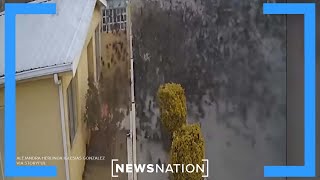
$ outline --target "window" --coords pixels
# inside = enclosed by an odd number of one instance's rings
[[[100,51],[101,49],[100,34],[99,28],[100,24],[99,24],[95,31],[95,43],[96,47],[95,45],[96,62],[96,79],[98,82],[100,78],[101,68],[101,58]]]
[[[105,10],[107,11],[109,16],[111,17],[113,13],[112,9],[108,9],[110,10]]]
[[[117,22],[117,18],[116,20],[117,16],[115,14],[113,17],[113,22]]]
[[[126,8],[117,8],[113,9],[105,9],[103,10],[102,29],[103,32],[110,32],[116,28],[116,27],[120,29],[121,30],[125,30],[126,28],[126,18],[127,20],[126,12]]]
[[[77,111],[76,90],[76,86],[75,79],[72,79],[67,89],[68,108],[69,122],[69,131],[70,145],[72,146],[76,133],[77,129],[77,124],[78,126],[77,119]]]

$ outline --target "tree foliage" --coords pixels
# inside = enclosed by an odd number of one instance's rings
[[[173,140],[171,148],[171,164],[183,164],[185,165],[190,164],[197,165],[201,166],[203,164],[202,159],[204,159],[205,151],[204,143],[204,139],[202,135],[200,125],[198,124],[194,124],[190,125],[184,125],[178,130],[174,132],[173,136]],[[202,179],[202,172],[198,171],[198,172],[194,171],[193,173],[189,173],[185,171],[183,173],[180,168],[180,173],[173,173],[173,180],[198,180]]]
[[[91,78],[89,78],[88,81],[88,87],[86,95],[86,108],[85,119],[90,129],[97,127],[98,127],[101,117],[101,105],[99,99],[99,93],[98,89]]]
[[[186,124],[186,113],[187,109],[186,104],[186,99],[184,90],[180,84],[171,83],[167,83],[167,84],[162,85],[159,87],[157,95],[160,108],[160,117],[163,124],[169,131],[171,133],[178,129],[183,125]]]

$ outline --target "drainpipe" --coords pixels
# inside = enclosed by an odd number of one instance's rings
[[[0,163],[2,176],[2,180],[6,180],[4,178],[4,173],[3,169],[4,169],[2,161],[2,153],[0,150]]]
[[[54,74],[54,81],[56,85],[58,85],[59,90],[59,94],[60,112],[61,126],[62,130],[63,144],[64,158],[65,164],[66,180],[70,180],[69,163],[68,159],[66,157],[68,156],[67,145],[66,131],[65,122],[64,101],[63,103],[63,92],[62,87],[61,80],[59,80],[58,74]]]
[[[133,164],[135,164],[137,163],[136,154],[136,118],[135,120],[136,115],[135,102],[134,75],[134,66],[133,47],[132,37],[133,39],[132,31],[131,12],[131,0],[129,0],[127,6],[127,23],[129,34],[129,39],[130,63],[130,67],[131,91],[131,104],[132,108],[131,115],[131,122],[132,144]],[[138,180],[137,173],[134,169],[133,178],[134,180]]]

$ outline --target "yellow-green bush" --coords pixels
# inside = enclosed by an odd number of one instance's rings
[[[184,90],[180,84],[171,83],[167,83],[167,84],[162,85],[159,87],[157,95],[158,101],[160,108],[160,117],[163,124],[169,131],[171,133],[178,129],[183,125],[186,124],[186,114],[187,110],[186,103],[186,99]]]
[[[170,158],[171,164],[185,164],[183,165],[192,164],[195,166],[198,164],[200,166],[203,164],[202,159],[204,159],[205,152],[204,141],[199,124],[194,124],[192,125],[184,125],[178,130],[174,132],[173,136],[173,140],[172,142]],[[189,173],[185,171],[183,173],[180,168],[180,172],[171,174],[174,180],[199,180],[203,179],[202,177],[203,173],[199,171],[198,172],[194,171],[193,173]]]

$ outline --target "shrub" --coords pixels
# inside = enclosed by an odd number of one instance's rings
[[[85,120],[87,123],[89,128],[92,129],[98,127],[100,119],[101,119],[101,107],[99,99],[99,92],[97,88],[94,83],[94,82],[90,77],[88,80],[88,87],[86,95],[86,107]]]
[[[199,124],[194,124],[192,125],[185,125],[181,128],[173,133],[173,138],[173,142],[172,142],[170,158],[171,164],[183,164],[185,165],[190,164],[197,165],[201,166],[203,164],[202,159],[204,159],[205,152],[204,149],[204,139],[201,133],[201,130]],[[191,173],[185,172],[187,171],[182,172],[180,168],[178,173],[173,173],[172,176],[174,180],[198,180],[203,179],[202,177],[203,173],[200,171]]]
[[[184,124],[186,124],[186,113],[187,109],[186,104],[186,99],[184,90],[181,85],[173,83],[169,83],[162,85],[159,87],[157,95],[158,101],[160,108],[160,117],[163,124],[169,131],[171,134],[176,130],[180,128]]]

